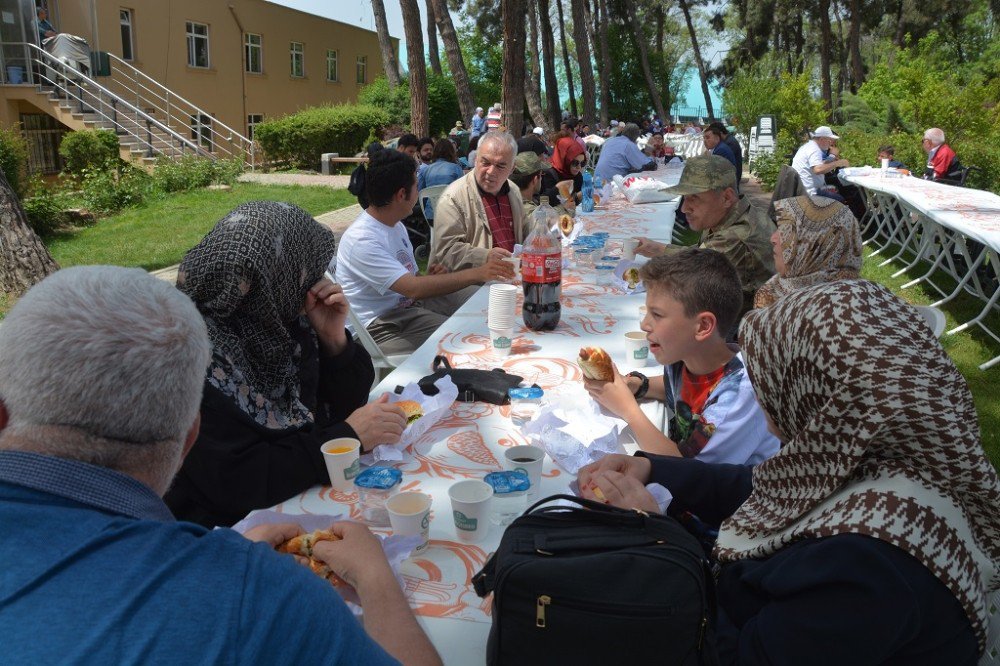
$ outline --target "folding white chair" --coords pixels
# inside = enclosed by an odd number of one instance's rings
[[[353,309],[348,308],[348,323],[359,341],[371,357],[376,371],[373,387],[379,383],[382,379],[404,361],[409,355],[396,355],[388,356],[383,352],[362,323]]]
[[[437,185],[424,188],[418,192],[418,201],[430,229],[430,234],[426,244],[415,248],[414,253],[417,258],[422,259],[428,257],[433,244],[434,232],[433,219],[427,218],[428,206],[433,210],[436,205],[438,200],[448,186],[449,185]]]

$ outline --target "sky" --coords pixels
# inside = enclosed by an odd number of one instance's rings
[[[303,0],[267,0],[274,3],[365,28],[374,31],[374,19],[370,0]],[[398,0],[383,0],[386,12],[389,31],[391,36],[400,38],[400,63],[406,63],[406,51],[401,10]],[[698,76],[693,72],[689,78],[685,97],[688,106],[705,106]],[[717,64],[716,60],[720,57],[719,48],[713,44],[702,44],[702,50],[711,65]],[[418,0],[417,4],[421,12],[422,26],[425,22],[424,2]],[[721,106],[716,90],[712,90],[713,104],[717,107]]]

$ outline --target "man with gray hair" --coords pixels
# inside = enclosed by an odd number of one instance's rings
[[[922,147],[928,155],[928,161],[923,175],[924,179],[940,181],[958,180],[961,174],[961,166],[954,151],[945,142],[944,132],[939,128],[930,128],[923,133]]]
[[[610,181],[614,175],[626,175],[634,172],[656,170],[656,160],[652,160],[641,151],[636,144],[641,129],[635,123],[627,123],[618,135],[609,139],[603,144],[595,170],[595,175],[600,177],[605,181]]]
[[[272,548],[303,531],[294,524],[260,526],[243,536],[227,529],[211,531],[190,523],[175,522],[161,498],[199,434],[201,393],[211,352],[206,326],[194,304],[176,288],[141,271],[101,265],[63,269],[34,286],[12,309],[0,329],[0,549],[5,574],[0,589],[0,643],[6,663],[192,663],[317,661],[336,663],[397,663],[394,658],[434,665],[441,662],[414,619],[374,536],[362,525],[338,522],[330,528],[343,539],[315,546],[314,553],[357,589],[364,606],[367,635],[330,585]]]
[[[519,188],[509,181],[517,152],[517,142],[510,133],[493,131],[485,134],[479,143],[475,163],[471,172],[448,186],[435,206],[435,222],[429,264],[441,264],[451,272],[484,265],[491,251],[510,257],[516,243],[522,243],[530,230],[523,214],[523,206]],[[508,279],[513,277],[512,265],[511,270],[497,277]]]

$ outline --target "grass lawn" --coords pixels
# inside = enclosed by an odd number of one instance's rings
[[[62,267],[85,264],[109,264],[154,270],[179,263],[185,252],[193,246],[231,209],[242,203],[257,200],[275,200],[296,204],[314,216],[355,204],[357,199],[345,189],[308,186],[283,186],[237,183],[230,192],[202,190],[170,195],[137,209],[130,209],[99,221],[92,226],[59,232],[45,241],[54,258]]]

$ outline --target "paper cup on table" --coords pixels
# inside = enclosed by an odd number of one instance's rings
[[[449,495],[451,499],[454,523],[459,540],[471,543],[479,542],[487,536],[490,530],[491,506],[494,489],[482,480],[463,480],[451,485],[449,489]]]
[[[649,344],[646,338],[646,334],[643,331],[625,332],[625,343],[626,351],[625,364],[629,366],[641,367],[646,365],[649,357]]]
[[[626,238],[623,243],[623,247],[622,258],[631,261],[635,259],[636,250],[639,244],[639,239],[631,238]]]
[[[321,448],[327,468],[331,485],[337,491],[350,493],[354,492],[354,479],[360,471],[360,463],[359,459],[361,444],[359,440],[354,438],[337,438],[324,443]]]
[[[390,524],[394,535],[403,536],[419,535],[423,538],[421,544],[415,548],[414,552],[421,552],[426,549],[429,541],[429,530],[431,502],[431,497],[423,492],[409,491],[396,494],[389,498],[385,505],[389,515]]]
[[[529,477],[530,485],[527,496],[532,499],[538,495],[545,454],[545,450],[534,446],[526,445],[513,447],[505,450],[504,455],[506,469],[514,471],[524,471]]]
[[[511,352],[513,336],[513,325],[503,328],[493,328],[491,324],[490,331],[491,343],[494,356],[508,356]]]

